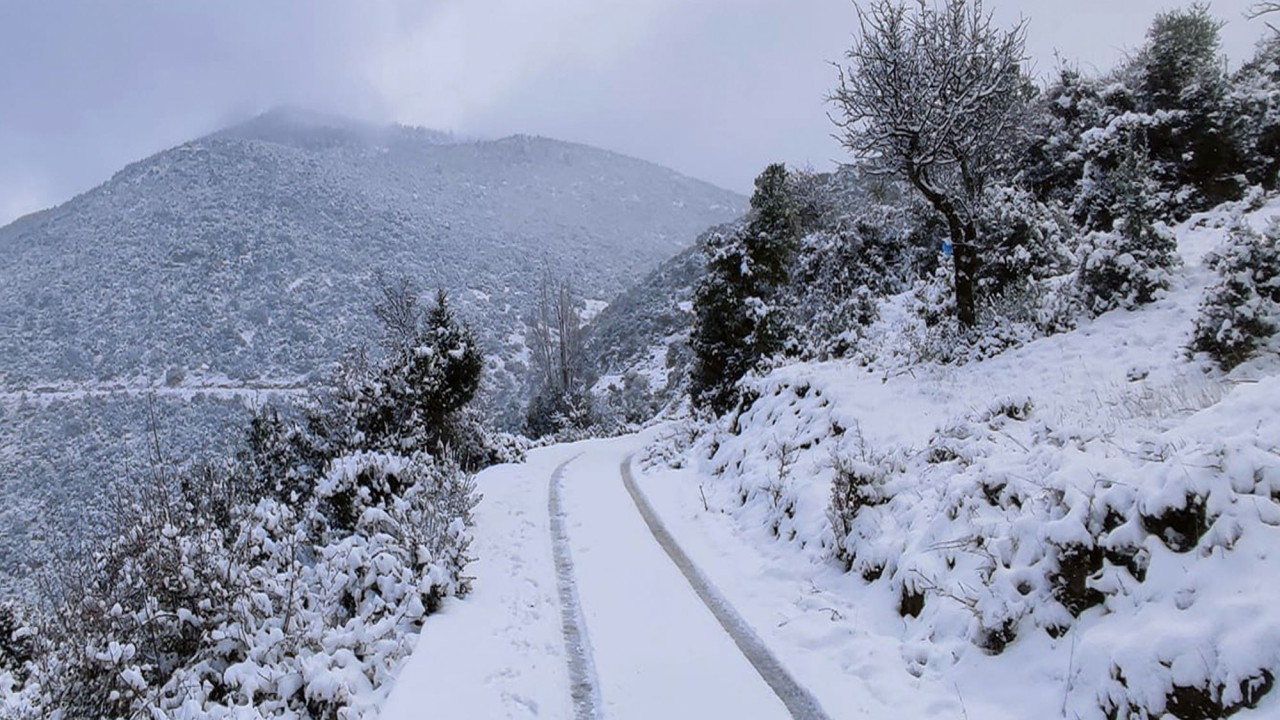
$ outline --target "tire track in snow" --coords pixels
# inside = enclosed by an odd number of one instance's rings
[[[787,672],[752,629],[677,544],[636,483],[631,471],[632,455],[628,455],[621,464],[621,472],[624,484],[651,533],[669,557],[680,570],[695,592],[762,678],[775,693],[795,720],[830,720],[817,700]]]
[[[571,695],[574,707],[575,720],[599,720],[601,706],[599,685],[584,617],[581,610],[574,578],[572,561],[561,498],[561,485],[566,467],[579,457],[580,453],[559,465],[552,474],[549,484],[548,508],[550,517],[553,551],[562,619],[562,628],[568,664]]]

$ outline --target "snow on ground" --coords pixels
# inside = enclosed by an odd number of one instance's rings
[[[619,456],[637,447],[633,438],[600,445],[598,452],[588,452],[565,472],[565,508],[580,597],[600,681],[604,718],[713,717],[756,718],[787,718],[788,714],[651,535],[621,482]]]
[[[782,718],[790,716],[652,536],[622,484],[621,462],[652,438],[645,435],[557,446],[531,451],[526,465],[493,467],[476,479],[484,497],[476,513],[474,589],[465,601],[451,602],[425,622],[415,653],[402,670],[382,717],[389,719],[415,718],[427,710],[439,716],[489,718],[574,717],[557,593],[548,501],[549,483],[556,467],[568,460],[561,480],[565,526],[585,632],[598,679],[603,718],[699,717]]]
[[[1274,360],[1255,361],[1226,377],[1184,354],[1208,271],[1200,259],[1223,238],[1224,218],[1207,215],[1178,230],[1184,264],[1167,296],[1141,311],[1110,313],[1069,333],[1043,339],[988,360],[957,367],[923,365],[888,373],[841,362],[785,366],[753,384],[760,396],[748,410],[691,439],[687,427],[652,447],[645,485],[678,539],[747,617],[829,708],[852,717],[1101,718],[1113,710],[1121,717],[1207,717],[1205,707],[1247,705],[1280,668],[1280,559],[1280,368]],[[834,521],[827,513],[838,466],[851,481],[848,514]],[[1280,716],[1280,699],[1274,692],[1236,718]],[[1248,218],[1257,226],[1278,212],[1275,204]]]
[[[415,651],[403,668],[381,716],[387,720],[414,720],[425,715],[452,718],[487,718],[572,717],[567,668],[562,639],[547,509],[547,479],[562,457],[554,451],[534,451],[525,465],[505,465],[489,469],[476,479],[483,498],[475,513],[475,533],[472,550],[477,559],[467,569],[476,579],[466,600],[446,602],[440,612],[426,619]]]
[[[760,396],[746,412],[707,429],[672,422],[639,435],[535,449],[526,465],[493,468],[479,477],[474,594],[429,619],[386,709],[387,718],[408,718],[428,709],[445,717],[574,717],[547,503],[553,472],[564,463],[562,516],[586,644],[595,667],[602,717],[787,717],[786,711],[650,533],[621,482],[620,465],[633,456],[639,490],[696,569],[760,640],[775,661],[834,718],[1180,718],[1213,716],[1212,707],[1235,709],[1242,720],[1280,717],[1280,692],[1263,693],[1280,662],[1280,362],[1256,360],[1225,376],[1183,352],[1209,274],[1200,258],[1223,238],[1223,217],[1208,215],[1179,229],[1184,264],[1167,295],[1139,312],[1112,312],[1075,330],[973,364],[876,370],[840,362],[786,366],[755,382]],[[827,512],[837,477],[848,480],[848,514],[834,517]],[[1249,218],[1257,225],[1280,211],[1274,204]]]

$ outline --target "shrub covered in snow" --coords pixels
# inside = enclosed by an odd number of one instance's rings
[[[1264,233],[1259,233],[1241,222],[1231,232],[1226,243],[1208,258],[1217,275],[1217,282],[1207,290],[1201,305],[1191,345],[1193,351],[1207,353],[1225,369],[1229,370],[1249,358],[1280,329],[1280,225],[1274,224]]]
[[[962,364],[992,357],[1040,337],[1065,331],[1074,327],[1080,314],[1080,302],[1076,285],[1067,278],[1030,279],[999,294],[983,298],[974,327],[964,330],[956,320],[950,298],[950,260],[946,259],[934,275],[917,282],[909,296],[890,299],[891,304],[905,302],[911,321],[870,328],[866,335],[879,339],[879,361],[884,363],[886,355],[897,355],[908,363],[927,362],[946,364]]]
[[[1122,164],[1113,174],[1114,198],[1108,212],[1115,217],[1110,230],[1096,230],[1084,238],[1079,249],[1078,281],[1086,309],[1097,315],[1119,307],[1131,309],[1154,300],[1157,292],[1167,287],[1170,269],[1177,264],[1176,239],[1167,226],[1158,220],[1152,180],[1144,146],[1131,146]]]
[[[27,627],[21,610],[15,602],[7,601],[0,604],[0,673],[11,673],[19,677],[25,675],[25,667],[33,658],[33,630]]]
[[[411,458],[361,452],[332,460],[308,494],[286,503],[270,495],[255,502],[238,493],[236,469],[185,478],[175,486],[157,477],[123,500],[118,528],[77,575],[67,575],[59,604],[46,623],[36,677],[44,713],[66,717],[237,717],[247,707],[262,716],[309,718],[361,717],[374,709],[410,650],[420,623],[447,597],[466,593],[470,515],[476,499],[471,480],[454,465],[420,454]]]
[[[1071,269],[1076,230],[1066,213],[1057,206],[1038,201],[1031,192],[1015,185],[1002,185],[987,189],[979,218],[979,237],[983,260],[976,279],[978,299],[990,306],[1005,298],[1035,294],[1035,282],[1063,274]]]
[[[477,499],[468,469],[519,456],[522,446],[484,431],[466,409],[479,383],[479,354],[466,327],[455,322],[442,294],[428,313],[399,313],[401,332],[384,360],[369,364],[360,353],[340,370],[333,387],[301,409],[265,408],[255,413],[237,456],[174,474],[157,455],[151,473],[132,484],[120,483],[105,539],[71,566],[61,568],[35,644],[23,644],[32,659],[15,671],[6,645],[0,643],[0,706],[60,718],[195,718],[212,717],[357,718],[375,713],[425,618],[447,598],[467,593],[471,513]],[[19,688],[12,679],[29,669],[31,677]]]
[[[635,428],[652,419],[661,408],[661,400],[652,390],[651,383],[648,375],[629,369],[617,381],[606,384],[599,399],[601,423],[620,428]]]
[[[865,177],[853,169],[830,174],[795,173],[794,181],[801,203],[801,238],[786,294],[791,327],[803,329],[787,338],[787,354],[805,358],[854,357],[869,325],[879,317],[879,299],[906,290],[923,273],[937,266],[941,238],[946,232],[938,217],[898,186],[881,178]]]
[[[1158,291],[1167,288],[1169,280],[1168,269],[1175,261],[1173,236],[1163,224],[1123,220],[1117,222],[1115,231],[1090,233],[1082,242],[1079,280],[1087,308],[1096,315],[1117,308],[1131,309],[1154,300]]]
[[[1118,434],[1106,425],[1073,425],[1058,412],[1044,413],[1027,396],[1008,397],[942,421],[924,443],[869,445],[839,398],[781,372],[754,383],[754,402],[707,431],[695,445],[707,469],[723,478],[720,498],[731,497],[740,519],[772,529],[778,538],[817,548],[893,599],[906,624],[903,658],[914,675],[938,671],[965,654],[962,644],[992,655],[1005,652],[1022,638],[1070,638],[1075,671],[1065,694],[1069,717],[1086,718],[1216,718],[1255,704],[1271,689],[1280,667],[1280,617],[1274,609],[1274,544],[1280,541],[1280,408],[1280,378],[1245,387],[1210,408],[1173,422],[1169,429]]]

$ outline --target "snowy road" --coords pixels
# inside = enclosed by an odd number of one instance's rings
[[[477,511],[473,594],[428,620],[416,651],[403,670],[383,715],[387,718],[449,717],[757,718],[821,717],[811,699],[789,697],[793,710],[809,701],[810,712],[792,712],[745,654],[722,625],[726,617],[717,618],[653,535],[621,477],[621,463],[644,443],[641,438],[631,437],[535,450],[526,465],[494,467],[477,478],[484,499]],[[571,563],[571,594],[579,607],[562,614],[563,589],[557,586],[556,535],[568,540],[561,552]],[[782,669],[758,641],[756,664]],[[558,505],[560,529],[551,521]]]

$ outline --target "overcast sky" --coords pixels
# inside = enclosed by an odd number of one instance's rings
[[[164,0],[0,1],[0,223],[60,202],[101,182],[125,164],[276,106],[291,105],[381,122],[393,121],[491,138],[523,132],[582,142],[641,157],[745,193],[757,171],[772,160],[827,169],[844,155],[832,138],[823,98],[835,79],[828,61],[839,59],[855,28],[850,0],[447,0],[364,2],[225,0],[215,3],[177,3]],[[1152,14],[1180,4],[1166,0],[1005,0],[989,4],[1006,23],[1029,18],[1029,51],[1041,75],[1053,71],[1055,51],[1086,66],[1107,67],[1140,43]],[[1247,57],[1266,27],[1242,17],[1251,0],[1217,0],[1211,7],[1225,21],[1224,46],[1234,64]]]

